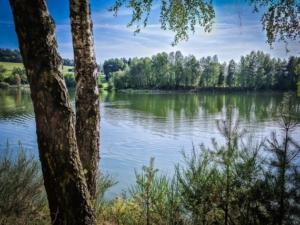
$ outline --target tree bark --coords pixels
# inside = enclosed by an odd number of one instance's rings
[[[31,96],[33,102],[35,114],[37,138],[40,158],[46,191],[48,199],[52,222],[54,224],[70,224],[74,225],[95,224],[94,219],[94,212],[91,206],[90,197],[80,160],[77,145],[74,124],[74,114],[71,107],[68,94],[62,72],[62,60],[57,50],[57,43],[55,33],[55,24],[48,11],[45,0],[10,0],[11,7],[14,15],[15,27],[19,41],[20,49],[30,86]]]
[[[76,136],[81,162],[84,170],[87,183],[91,197],[94,203],[96,200],[96,193],[99,157],[99,146],[100,124],[99,99],[98,84],[98,78],[96,58],[94,51],[94,46],[91,15],[89,0],[70,0],[70,15],[73,44],[75,68],[76,90]]]

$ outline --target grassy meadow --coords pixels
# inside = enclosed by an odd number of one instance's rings
[[[7,78],[11,76],[13,68],[19,68],[23,69],[24,67],[23,63],[7,62],[0,62],[0,65],[4,66],[5,69],[6,67],[5,77],[3,78]],[[74,79],[73,74],[74,76],[74,72],[70,72],[69,70],[75,67],[72,66],[63,66],[63,74],[67,83],[68,79]],[[107,89],[108,84],[105,80],[105,77],[103,76],[99,76],[98,79],[100,85],[99,88],[103,89]],[[68,74],[72,74],[72,76],[65,76]],[[74,80],[73,82],[75,82]]]
[[[5,73],[5,78],[9,77],[10,76],[13,69],[14,68],[21,68],[22,70],[23,66],[24,68],[23,63],[7,62],[0,62],[0,65],[4,66],[7,70]]]
[[[7,62],[0,62],[0,65],[3,65],[7,70],[5,74],[6,77],[9,77],[11,74],[11,70],[12,72],[13,68],[24,68],[23,63]],[[72,73],[74,72],[69,72],[68,70],[73,68],[73,66],[63,66],[63,74],[65,75],[67,73]]]
[[[74,72],[69,72],[68,70],[73,68],[73,66],[63,66],[63,73],[64,75],[68,73],[72,73]]]

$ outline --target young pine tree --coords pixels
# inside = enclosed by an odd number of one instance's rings
[[[300,188],[300,183],[299,176],[300,172],[299,167],[300,144],[293,138],[292,134],[295,129],[300,126],[299,108],[296,107],[295,102],[295,98],[290,94],[284,94],[284,98],[280,107],[272,112],[274,120],[280,127],[282,135],[280,136],[275,132],[273,132],[270,139],[268,139],[265,145],[266,150],[270,153],[270,161],[269,163],[270,167],[266,181],[269,188],[270,198],[266,207],[273,220],[272,224],[300,224],[300,218],[299,214],[300,206],[299,202]]]

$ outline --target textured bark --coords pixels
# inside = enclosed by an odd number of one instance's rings
[[[90,196],[84,176],[80,160],[76,141],[74,115],[69,100],[68,94],[62,73],[62,60],[57,51],[57,43],[55,33],[55,24],[48,11],[45,0],[10,0],[11,7],[14,15],[15,26],[19,41],[20,49],[31,90],[31,96],[34,106],[39,153],[49,205],[52,220],[53,224],[70,224],[74,225],[95,224],[94,219],[94,212],[91,206]]]
[[[76,90],[76,137],[81,161],[84,171],[91,197],[94,201],[96,198],[96,189],[99,158],[99,137],[100,123],[99,100],[97,66],[94,49],[91,14],[90,9],[89,0],[70,0],[70,15],[73,43],[75,68]]]

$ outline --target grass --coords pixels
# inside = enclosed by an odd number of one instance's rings
[[[10,76],[13,69],[13,68],[17,67],[15,68],[24,68],[23,63],[6,62],[0,62],[0,65],[3,65],[7,70],[5,74],[5,78],[6,78]],[[67,70],[74,68],[73,66],[63,66],[63,75],[70,73],[72,74],[75,72],[71,72]],[[107,81],[106,83],[105,81],[103,84],[102,82],[103,88],[104,89],[106,89],[108,85]]]
[[[74,73],[67,70],[74,68],[73,66],[63,66],[63,73],[64,75],[68,73]]]
[[[9,77],[11,74],[11,72],[15,66],[17,68],[22,68],[24,67],[23,63],[7,62],[0,62],[0,65],[3,65],[7,70],[5,74],[5,78]],[[63,74],[69,73],[73,73],[74,72],[69,72],[68,70],[73,68],[73,66],[63,66]]]
[[[108,83],[102,83],[103,87],[103,89],[106,89],[108,85]]]
[[[23,63],[7,62],[0,62],[0,65],[4,66],[7,70],[5,74],[5,78],[6,78],[10,76],[13,69],[14,68],[23,68],[23,66],[24,68]]]

